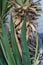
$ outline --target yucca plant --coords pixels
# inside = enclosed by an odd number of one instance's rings
[[[23,59],[23,63],[22,63],[20,55],[15,38],[14,38],[14,27],[13,26],[14,26],[11,18],[11,40],[12,40],[12,50],[11,51],[10,44],[9,43],[8,37],[6,32],[3,23],[2,23],[2,33],[3,35],[1,37],[2,42],[1,45],[4,55],[5,56],[7,62],[8,62],[8,65],[22,65],[24,63],[24,65],[26,64],[27,65],[29,64],[29,60],[31,60],[29,58],[28,48],[27,45],[23,47],[22,45],[22,47],[24,51],[24,53],[23,53],[23,58],[22,59]],[[28,54],[27,55],[25,51],[27,50],[27,52]],[[24,62],[24,59],[26,55],[26,58]],[[21,38],[23,43],[23,39]],[[26,47],[26,50],[24,50],[25,48]],[[25,41],[26,39],[24,39]],[[12,51],[13,50],[13,52]],[[32,63],[30,62],[30,63]],[[24,19],[25,20],[25,19]],[[23,34],[23,33],[22,33]],[[24,55],[25,54],[25,55]],[[29,60],[28,60],[29,59]],[[30,65],[31,65],[31,64]]]
[[[5,58],[4,61],[6,58],[6,60],[5,64],[7,62],[8,65],[19,65],[17,64],[22,65],[31,65],[30,55],[28,50],[28,46],[26,40],[26,34],[25,36],[26,32],[26,16],[24,19],[25,24],[24,22],[23,24],[24,28],[23,26],[21,30],[22,32],[21,39],[22,51],[23,49],[22,54],[22,58],[20,56],[19,50],[17,46],[17,45],[14,34],[14,25],[11,17],[11,24],[10,22],[11,26],[10,24],[11,28],[11,38],[12,44],[11,42],[12,47],[10,47],[8,36],[6,30],[5,32],[5,28],[2,22],[2,31],[1,40],[2,42],[0,44],[2,48],[3,53]],[[35,56],[35,63],[36,61],[37,60]],[[3,64],[4,63],[0,64],[3,65]],[[22,59],[22,61],[20,60]],[[25,32],[24,33],[24,31],[25,31]],[[37,42],[37,44],[38,44],[38,43]],[[12,50],[11,51],[11,49],[12,49]],[[36,52],[37,52],[37,51],[36,50]],[[36,54],[37,56],[37,53]],[[2,60],[1,61],[2,63]],[[36,65],[37,64],[35,64],[35,65]]]
[[[13,21],[15,24],[14,23],[15,29],[15,36],[17,43],[21,56],[22,56],[22,52],[21,41],[21,29],[23,24],[25,13],[26,15],[26,40],[27,40],[30,53],[30,57],[31,55],[34,60],[34,54],[35,56],[34,52],[35,54],[35,50],[32,49],[34,48],[35,49],[32,45],[32,44],[28,42],[30,38],[30,40],[31,40],[35,32],[35,37],[34,35],[35,39],[34,39],[36,43],[37,30],[38,24],[36,21],[38,18],[39,15],[40,17],[40,10],[41,12],[40,5],[41,5],[39,1],[39,0],[35,2],[32,1],[34,0],[13,0],[14,5],[12,9],[12,15]],[[34,45],[34,42],[33,43]]]
[[[36,12],[36,9],[39,10],[39,9],[37,9],[37,4],[40,4],[36,2],[36,3],[32,3],[32,1],[31,2],[29,0],[26,0],[26,3],[25,0],[15,0],[14,3],[11,0],[0,0],[0,7],[1,9],[0,9],[0,31],[1,33],[0,33],[0,39],[1,41],[0,41],[0,48],[1,48],[0,50],[1,50],[1,54],[0,54],[0,63],[1,65],[31,65],[30,52],[29,52],[29,48],[28,48],[27,39],[26,39],[26,23],[28,19],[31,24],[30,20],[32,20],[33,25],[35,23],[33,21],[34,18],[36,19],[35,17],[33,17],[33,15],[32,16],[33,18],[31,18],[31,15],[29,15],[30,17],[29,19],[27,15],[28,13],[30,13],[30,12],[37,16],[37,12]],[[14,10],[16,13],[18,13],[19,16],[17,16],[18,18],[20,17],[22,19],[23,18],[23,23],[21,28],[21,34],[20,35],[22,36],[20,37],[21,38],[22,56],[20,55],[19,48],[18,49],[17,41],[14,34],[16,29],[15,29],[15,23],[14,24],[12,19],[12,14],[11,13],[10,30],[12,30],[10,31],[10,35],[11,35],[10,41],[9,41],[9,37],[8,34],[5,29],[4,23],[6,22],[6,16],[7,16],[7,14],[11,7],[14,5],[15,6],[15,10]],[[37,51],[38,50],[38,41],[36,45],[36,54],[35,54],[34,65],[37,65],[37,61],[36,60],[38,60],[37,54],[39,53]],[[22,11],[23,10],[23,14],[19,12],[19,9]],[[14,21],[16,16],[14,16]],[[28,12],[28,8],[29,8],[29,12]],[[26,9],[25,9],[25,6],[26,6]],[[36,8],[35,11],[34,8]],[[20,4],[20,6],[18,4]],[[32,8],[30,8],[32,6]],[[33,6],[36,5],[36,6]],[[2,55],[2,58],[1,55]],[[16,3],[16,2],[18,2]],[[21,7],[19,8],[19,7]],[[24,8],[22,9],[22,8]],[[27,11],[26,10],[27,9]],[[39,40],[37,39],[37,40]],[[10,42],[10,41],[12,41]],[[17,3],[18,3],[18,4]],[[32,4],[31,3],[32,3]],[[19,6],[19,7],[18,7]],[[32,8],[33,8],[33,9]],[[16,10],[17,9],[17,10]],[[17,12],[16,11],[17,11]],[[28,12],[28,13],[27,13]],[[39,15],[39,14],[38,14]],[[3,63],[4,62],[4,63]]]

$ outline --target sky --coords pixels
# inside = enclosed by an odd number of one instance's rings
[[[38,20],[37,19],[38,25],[38,33],[43,33],[43,13],[42,13]],[[43,10],[43,0],[40,1],[41,3],[42,12]],[[36,1],[38,0],[33,0]]]

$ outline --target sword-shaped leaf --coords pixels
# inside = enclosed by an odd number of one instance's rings
[[[13,21],[11,16],[11,24],[10,22],[11,30],[11,38],[13,51],[15,60],[16,60],[17,65],[21,65],[21,59],[20,54],[18,48],[16,41],[14,34],[14,26]]]
[[[2,0],[0,0],[0,16],[2,13]]]
[[[2,16],[5,12],[7,7],[6,8],[7,5],[7,1],[9,0],[2,0]]]
[[[22,57],[23,65],[31,65],[30,56],[30,55],[27,42],[26,39],[26,17],[25,15],[24,20],[21,30],[21,40],[22,52]]]
[[[37,62],[39,58],[38,55],[38,35],[36,38],[36,45],[35,56],[34,61],[34,65],[37,65]]]
[[[16,2],[22,6],[23,5],[23,1],[21,0],[16,0]]]
[[[23,5],[28,6],[29,6],[29,0],[26,0],[25,4]]]
[[[3,65],[8,65],[3,54],[1,47],[1,44],[0,47],[0,64]]]
[[[3,33],[2,39],[1,37],[3,44],[2,42],[3,47],[5,50],[8,62],[9,65],[16,65],[15,59],[13,57],[10,47],[8,38],[7,33],[5,30],[4,24],[2,22],[2,35]]]

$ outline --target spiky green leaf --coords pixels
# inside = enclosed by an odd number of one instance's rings
[[[16,65],[16,63],[11,52],[9,42],[7,34],[5,30],[4,24],[2,22],[2,32],[3,36],[1,37],[3,44],[2,42],[3,47],[5,50],[7,56],[8,62],[9,65]]]
[[[0,16],[2,13],[2,0],[0,0]]]
[[[29,6],[29,0],[26,0],[25,4],[23,5],[28,6]]]
[[[21,40],[22,52],[22,57],[23,65],[31,65],[30,56],[30,55],[27,42],[26,39],[26,17],[25,15],[24,20],[21,30]]]
[[[23,1],[21,0],[16,0],[16,2],[22,6],[23,5]]]
[[[3,65],[8,65],[3,54],[2,49],[0,44],[0,64]]]
[[[21,65],[21,59],[20,54],[18,48],[16,41],[14,34],[14,26],[13,21],[11,16],[11,24],[10,22],[11,30],[11,35],[12,45],[14,56],[14,57],[16,61],[17,65]]]
[[[38,57],[37,58],[38,54],[38,34],[36,37],[36,45],[35,56],[34,61],[34,65],[37,65]]]

